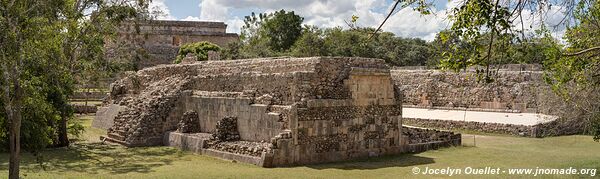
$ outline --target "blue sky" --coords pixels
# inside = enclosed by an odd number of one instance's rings
[[[358,25],[364,27],[376,27],[384,18],[393,3],[393,0],[153,0],[151,8],[158,9],[164,13],[157,19],[172,20],[213,21],[221,21],[228,24],[228,32],[239,33],[240,29],[243,24],[243,17],[253,12],[261,13],[264,12],[271,12],[282,9],[289,11],[294,11],[305,18],[304,24],[315,25],[321,27],[334,27],[339,26],[346,27],[344,20],[349,20],[353,14],[359,16]],[[383,28],[386,31],[392,32],[398,36],[416,38],[421,38],[429,41],[434,39],[436,33],[443,29],[448,28],[450,25],[446,12],[457,5],[457,1],[439,0],[435,2],[433,10],[434,15],[421,15],[410,8],[397,9],[394,15],[391,17]],[[526,17],[524,21],[528,21]]]

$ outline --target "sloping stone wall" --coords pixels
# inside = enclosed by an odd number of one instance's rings
[[[549,87],[543,81],[541,71],[511,71],[505,70],[499,71],[497,76],[494,76],[494,82],[490,83],[478,82],[476,76],[475,72],[471,71],[455,73],[456,72],[446,72],[435,70],[392,70],[392,77],[403,93],[405,105],[409,105],[425,107],[471,108],[508,110],[516,112],[539,112],[543,113],[550,112],[550,106],[545,106],[545,101],[548,96],[541,96],[542,93],[547,94],[551,93]]]
[[[505,134],[518,136],[533,137],[537,137],[539,128],[537,125],[531,126],[510,124],[490,123],[467,121],[454,121],[446,120],[424,119],[405,118],[403,122],[407,125],[437,129],[454,130],[467,130],[488,133]]]

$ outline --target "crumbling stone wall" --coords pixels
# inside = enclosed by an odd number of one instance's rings
[[[215,133],[214,131],[213,136],[214,140],[223,141],[236,141],[240,139],[240,138],[237,125],[237,118],[233,117],[226,117],[217,122]]]
[[[162,64],[171,64],[175,58],[181,45],[194,42],[207,41],[214,43],[224,48],[228,43],[239,40],[238,34],[232,33],[226,33],[227,24],[220,22],[181,21],[150,20],[136,23],[132,22],[123,23],[117,33],[117,38],[106,45],[107,57],[112,58],[117,58],[119,47],[126,51],[136,51],[141,54],[142,59],[136,62],[138,69],[141,69]],[[141,46],[141,50],[136,48]]]
[[[470,71],[457,73],[453,72],[446,72],[435,70],[392,70],[392,77],[403,93],[405,105],[411,105],[423,107],[446,107],[455,108],[459,107],[508,110],[520,112],[549,112],[551,107],[544,104],[547,97],[539,96],[544,91],[550,91],[549,87],[543,82],[541,71],[516,71],[504,70],[498,71],[498,75],[494,76],[494,82],[490,83],[478,82],[474,71]]]
[[[488,133],[504,134],[520,136],[535,137],[537,136],[536,130],[538,129],[537,125],[535,126],[518,125],[512,124],[488,123],[481,122],[465,121],[438,120],[426,119],[421,119],[405,118],[404,121],[406,125],[421,127],[425,127],[429,128],[451,130],[467,130]]]
[[[178,127],[177,131],[183,133],[197,133],[201,131],[200,128],[199,120],[197,112],[193,111],[189,111],[184,113],[179,123],[178,122]]]
[[[403,127],[403,134],[409,137],[409,144],[418,144],[434,142],[445,142],[457,140],[461,140],[461,134],[459,134],[449,131],[443,131],[435,129],[431,129],[411,127]]]
[[[246,161],[263,166],[284,166],[345,160],[355,158],[400,153],[408,150],[408,137],[402,134],[401,120],[402,104],[401,92],[391,79],[389,69],[383,60],[359,58],[327,57],[314,57],[310,58],[278,58],[225,61],[211,61],[154,67],[133,73],[115,83],[105,106],[118,105],[115,109],[121,110],[114,119],[114,124],[109,130],[106,140],[117,142],[129,146],[148,146],[165,144],[191,148],[204,154]],[[173,133],[186,111],[194,111],[198,114],[200,133],[220,133],[224,119],[235,119],[235,128],[232,120],[228,120],[229,131],[235,129],[239,135],[239,140],[229,141],[221,141],[201,135]]]

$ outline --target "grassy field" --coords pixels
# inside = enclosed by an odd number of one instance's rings
[[[446,178],[448,175],[416,175],[411,172],[415,166],[423,170],[427,167],[441,169],[446,167],[463,169],[467,167],[480,168],[488,167],[505,169],[512,168],[592,168],[600,171],[600,143],[594,142],[590,136],[568,136],[539,139],[504,136],[488,136],[476,135],[474,147],[473,135],[463,134],[463,143],[467,146],[441,149],[417,154],[407,154],[334,163],[286,168],[262,168],[251,165],[222,160],[205,156],[180,151],[171,147],[126,148],[120,146],[100,144],[97,137],[106,132],[102,130],[89,128],[80,138],[81,140],[68,148],[48,149],[42,153],[43,164],[39,164],[31,154],[24,154],[22,164],[22,177],[27,178],[184,178],[408,178]],[[529,175],[464,175],[454,175],[455,178],[481,178],[534,177]],[[7,178],[8,153],[0,154],[0,178]],[[543,175],[542,178],[591,178],[590,175]],[[89,127],[91,123],[91,117],[83,117],[82,123]]]

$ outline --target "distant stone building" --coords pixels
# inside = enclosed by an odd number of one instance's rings
[[[153,20],[135,23],[131,22],[126,23],[118,30],[116,39],[107,44],[107,57],[112,58],[133,59],[137,69],[141,69],[161,64],[170,64],[174,60],[180,46],[187,43],[203,41],[208,41],[224,47],[229,43],[238,40],[239,36],[234,33],[226,33],[227,24],[220,22],[184,21],[173,21]],[[117,50],[122,51],[117,54]]]

